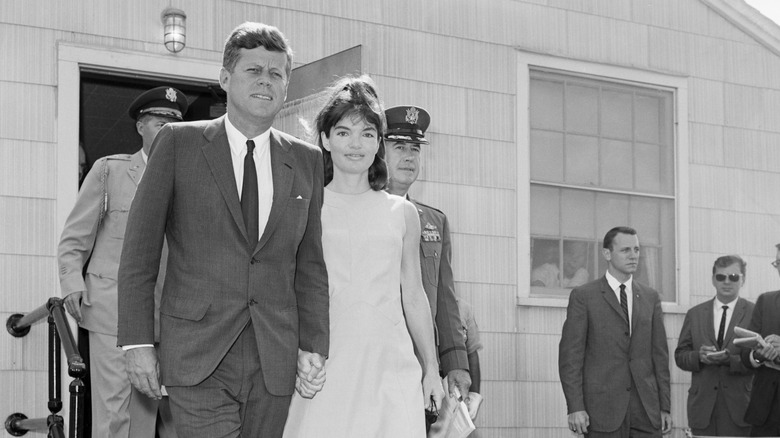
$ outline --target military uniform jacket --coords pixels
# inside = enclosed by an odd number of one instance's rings
[[[117,332],[117,275],[129,210],[135,194],[137,186],[146,167],[140,150],[133,155],[121,154],[105,157],[96,161],[82,184],[76,203],[66,222],[58,248],[59,277],[63,296],[79,291],[84,291],[81,308],[83,320],[81,326],[90,331],[116,336]],[[85,280],[83,268],[88,262]]]
[[[464,335],[461,331],[460,316],[455,296],[454,283],[451,263],[452,251],[448,221],[444,213],[429,206],[410,199],[417,209],[421,225],[420,256],[423,286],[427,296],[436,328],[439,357],[441,370],[446,374],[455,369],[468,369],[468,361],[464,339]]]

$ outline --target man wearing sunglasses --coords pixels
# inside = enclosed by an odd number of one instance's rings
[[[760,334],[767,343],[767,347],[757,347],[753,349],[742,349],[742,364],[756,369],[750,401],[745,416],[745,421],[752,425],[751,436],[758,437],[780,436],[780,290],[764,293],[758,297],[750,324],[748,329]],[[771,264],[780,274],[780,244],[776,244],[776,258]]]
[[[749,401],[753,375],[752,367],[748,369],[741,361],[739,347],[732,342],[735,326],[745,327],[749,326],[754,304],[738,296],[745,280],[746,264],[739,255],[725,255],[715,260],[712,270],[712,283],[716,293],[715,297],[690,309],[685,318],[675,352],[675,361],[679,368],[692,373],[692,381],[687,404],[688,424],[695,436],[750,436],[750,425],[743,420]]]

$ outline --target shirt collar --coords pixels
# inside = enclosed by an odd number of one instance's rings
[[[716,296],[714,299],[714,309],[718,311],[722,310],[723,305],[724,306],[728,306],[730,310],[733,309],[736,303],[737,299],[736,299],[729,303],[724,303],[720,301]]]
[[[142,158],[145,164],[148,164],[148,156],[141,148]]]
[[[228,138],[229,144],[232,151],[235,155],[240,155],[246,151],[246,143],[249,139],[246,137],[230,122],[229,117],[225,116],[225,122],[226,134]],[[255,143],[256,148],[262,147],[270,143],[270,128],[252,139]]]
[[[609,284],[613,291],[618,291],[620,286],[621,282],[614,277],[608,270],[606,273],[606,278]],[[626,284],[626,290],[632,290],[632,286],[633,276],[630,276],[628,280],[622,284]]]

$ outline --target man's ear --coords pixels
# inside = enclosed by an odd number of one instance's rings
[[[604,258],[606,261],[610,261],[611,259],[611,253],[610,249],[604,248],[602,248],[602,254]]]
[[[223,66],[220,70],[219,78],[219,82],[222,89],[226,92],[228,91],[230,75],[230,72],[224,67]]]
[[[135,124],[137,132],[137,133],[143,137],[143,123],[139,120],[135,122],[137,123]]]

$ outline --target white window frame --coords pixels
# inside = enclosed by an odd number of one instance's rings
[[[669,89],[673,92],[675,167],[675,212],[676,302],[662,302],[664,312],[685,313],[689,304],[689,234],[688,230],[689,216],[689,155],[688,112],[688,78],[681,76],[564,58],[528,52],[517,51],[517,99],[516,103],[517,183],[517,278],[518,284],[517,301],[520,306],[566,307],[569,300],[551,297],[530,297],[530,267],[531,263],[530,244],[530,113],[530,73],[534,68],[557,71],[563,74],[581,76],[612,82]]]

